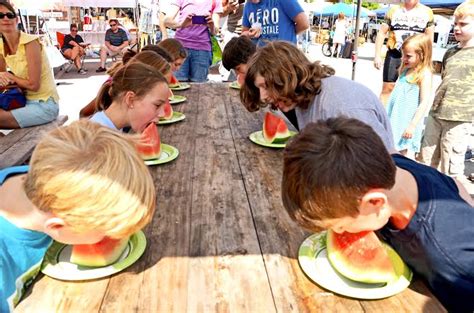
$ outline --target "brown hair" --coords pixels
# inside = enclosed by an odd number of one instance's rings
[[[110,76],[113,76],[122,66],[126,64],[138,53],[133,50],[129,49],[127,49],[127,51],[123,54],[121,62],[116,62],[111,68],[107,70],[107,74]]]
[[[17,15],[14,8],[9,2],[5,1],[0,1],[0,6],[7,8],[7,10],[16,15]],[[4,44],[5,55],[10,55],[12,52],[10,46],[10,42],[9,44],[5,37],[0,36],[1,39],[3,40]]]
[[[130,62],[140,62],[151,66],[157,70],[163,75],[167,74],[171,71],[171,67],[169,63],[162,57],[158,54],[152,51],[141,51],[132,58],[131,58]]]
[[[341,19],[339,20],[344,19],[345,19],[345,17],[344,13],[340,12],[338,15],[338,19]]]
[[[432,47],[431,36],[421,33],[423,34],[416,34],[409,37],[404,41],[401,47],[402,53],[405,48],[410,47],[414,50],[418,57],[419,62],[413,70],[412,78],[409,82],[420,84],[427,70],[428,71],[433,72],[432,59]],[[400,74],[406,69],[405,64],[404,66],[403,61],[399,69]]]
[[[78,29],[77,24],[73,23],[71,24],[70,25],[70,30],[75,29],[73,28]]]
[[[167,62],[173,62],[174,60],[170,54],[169,52],[168,52],[164,49],[156,45],[149,44],[147,45],[140,50],[143,51],[152,51],[158,54],[164,58]]]
[[[174,61],[180,58],[185,59],[188,55],[186,50],[182,44],[177,40],[173,38],[167,38],[158,43],[158,46],[168,52],[173,60]]]
[[[391,189],[394,185],[396,168],[394,163],[380,138],[371,127],[356,119],[340,117],[308,124],[288,145],[284,153],[284,161],[282,183],[282,200],[288,214],[302,226],[313,231],[318,231],[325,227],[324,220],[349,216],[355,217],[358,213],[359,200],[367,191],[373,188]]]
[[[106,110],[114,100],[118,99],[127,91],[133,91],[139,98],[145,95],[158,83],[162,83],[167,84],[167,80],[158,70],[151,66],[140,62],[130,62],[130,63],[120,68],[114,75],[110,83],[107,83],[102,86],[96,98],[97,111]]]
[[[307,59],[303,52],[290,43],[282,41],[276,41],[268,43],[265,47],[257,49],[257,51],[250,59],[248,63],[248,71],[245,80],[245,88],[240,89],[240,97],[242,102],[249,112],[255,111],[267,105],[261,102],[259,90],[254,84],[255,79],[258,74],[265,78],[266,85],[270,93],[277,96],[278,100],[284,103],[297,103],[297,107],[307,109],[315,95],[319,94],[321,87],[321,79],[331,76],[335,73],[334,69],[326,65],[322,65],[318,62],[312,63]]]

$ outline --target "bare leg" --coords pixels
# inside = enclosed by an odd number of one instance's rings
[[[103,68],[105,68],[105,65],[107,57],[107,51],[105,47],[102,47],[100,50],[100,66]]]
[[[0,109],[0,128],[7,129],[15,129],[20,128],[20,127],[10,111],[7,111]]]
[[[382,91],[379,98],[383,105],[386,107],[388,101],[391,93],[395,85],[395,83],[389,82],[383,82]]]

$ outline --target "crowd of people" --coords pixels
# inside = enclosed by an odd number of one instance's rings
[[[28,166],[0,170],[0,226],[10,231],[0,233],[0,261],[10,263],[5,286],[0,294],[0,311],[13,308],[12,295],[20,299],[24,287],[15,284],[18,278],[41,260],[52,238],[65,243],[94,243],[106,236],[119,238],[142,227],[149,221],[155,207],[153,183],[146,168],[133,149],[133,139],[126,132],[140,133],[150,123],[162,116],[170,95],[169,83],[173,74],[181,81],[206,82],[212,58],[211,36],[218,34],[219,17],[229,17],[221,63],[227,71],[234,71],[241,87],[240,100],[247,110],[253,112],[268,106],[281,112],[300,133],[288,143],[284,155],[282,199],[287,212],[298,224],[312,231],[331,229],[337,232],[376,231],[391,244],[409,266],[424,279],[441,302],[451,311],[473,311],[473,304],[464,300],[474,293],[474,217],[473,200],[456,178],[463,174],[464,157],[474,113],[474,0],[467,0],[454,11],[455,35],[459,44],[447,52],[443,61],[442,81],[432,102],[432,11],[415,0],[405,0],[388,11],[387,23],[382,26],[380,38],[389,33],[389,48],[384,65],[384,85],[380,98],[362,84],[336,76],[334,69],[319,62],[312,63],[296,45],[296,35],[309,27],[307,16],[296,0],[281,1],[261,0],[235,1],[214,1],[174,0],[163,14],[165,26],[175,29],[175,36],[145,47],[138,52],[128,49],[128,37],[118,29],[118,20],[110,19],[98,71],[110,74],[92,101],[81,110],[82,120],[52,132],[39,143]],[[0,128],[22,128],[49,122],[57,117],[59,99],[45,52],[37,38],[16,30],[17,18],[14,8],[7,2],[0,1],[0,86],[15,84],[26,90],[27,104],[22,108],[9,111],[0,110]],[[78,28],[71,24],[71,33],[63,53],[75,61],[82,53],[83,43],[73,32]],[[112,188],[92,190],[76,178],[88,179],[87,175],[108,178],[117,183]],[[18,244],[14,235],[29,230],[38,231],[35,239],[43,242],[34,252],[26,243]],[[75,175],[79,155],[83,156],[89,170],[86,176]],[[377,38],[374,66],[382,67],[380,50],[383,40]],[[106,57],[120,54],[122,58],[111,69],[106,69]],[[120,164],[122,171],[112,170],[106,166],[112,157]],[[124,222],[109,223],[109,215],[124,214]],[[114,203],[127,204],[127,210],[104,204],[112,196]],[[18,253],[32,262],[12,263]],[[136,200],[132,206],[121,195],[133,194]],[[76,209],[88,206],[93,219]],[[22,202],[6,195],[10,193],[21,196]],[[64,181],[63,172],[70,172],[73,177]],[[55,161],[67,167],[49,167]],[[3,248],[5,241],[15,250]],[[408,23],[400,29],[400,19]],[[87,205],[80,202],[87,195]],[[34,222],[29,220],[32,215],[38,217]],[[423,164],[412,160],[416,156]]]

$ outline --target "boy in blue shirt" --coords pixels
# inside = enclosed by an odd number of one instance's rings
[[[127,237],[144,227],[152,218],[155,207],[155,188],[149,172],[143,161],[137,153],[133,142],[120,133],[89,121],[83,120],[55,130],[44,136],[35,149],[29,166],[18,166],[0,170],[0,312],[13,311],[27,288],[39,272],[42,260],[53,239],[66,244],[91,244],[99,242],[106,236],[119,239]]]
[[[302,226],[312,231],[331,229],[337,233],[345,232],[376,231],[391,245],[414,272],[424,278],[436,296],[449,311],[470,312],[474,310],[474,235],[474,210],[470,196],[460,183],[430,167],[421,164],[397,154],[390,155],[380,138],[371,127],[358,120],[340,117],[307,125],[287,146],[285,153],[282,186],[282,199],[287,212]]]

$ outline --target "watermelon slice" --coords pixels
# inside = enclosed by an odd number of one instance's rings
[[[263,136],[265,141],[269,143],[280,143],[286,141],[290,137],[290,133],[286,124],[284,120],[280,117],[269,112],[267,112],[264,119],[263,128]]]
[[[136,147],[138,152],[144,160],[156,159],[159,158],[161,151],[161,144],[158,129],[155,123],[150,123],[141,134],[141,139],[140,143]]]
[[[92,267],[100,267],[109,265],[117,261],[124,251],[127,246],[129,238],[119,239],[114,239],[106,237],[96,244],[89,244],[73,245],[71,255],[70,262],[78,265]]]
[[[180,85],[180,83],[177,78],[173,75],[171,75],[171,78],[169,83],[169,87],[174,88],[179,87]]]
[[[167,101],[164,107],[164,115],[162,116],[160,116],[160,120],[170,120],[173,116],[173,110],[171,105],[169,101]]]
[[[385,247],[373,231],[366,231],[358,233],[350,233],[346,232],[339,234],[329,230],[327,233],[327,252],[329,261],[335,270],[345,277],[355,281],[367,283],[387,283],[397,279],[396,271]]]

